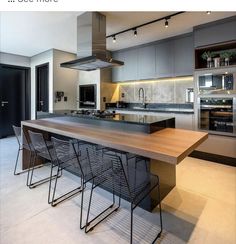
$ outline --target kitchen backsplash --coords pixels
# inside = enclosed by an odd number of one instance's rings
[[[138,92],[141,87],[144,89],[146,98],[147,98],[146,102],[149,103],[185,103],[186,89],[194,87],[193,78],[191,77],[181,79],[179,78],[173,79],[172,77],[170,80],[164,79],[166,80],[151,81],[126,83],[120,84],[119,91],[119,100],[122,101],[132,103],[136,103],[140,102],[139,99]],[[123,98],[122,96],[123,93]]]

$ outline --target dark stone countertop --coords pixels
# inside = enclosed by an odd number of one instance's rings
[[[159,130],[166,128],[175,128],[175,117],[165,116],[142,115],[130,114],[115,114],[109,117],[98,117],[91,115],[79,114],[73,113],[69,110],[58,110],[51,113],[45,113],[37,119],[51,118],[55,118],[57,120],[68,122],[75,122],[96,125],[112,129],[120,129],[126,131],[136,131],[148,133],[152,133]]]
[[[113,116],[105,117],[98,117],[91,115],[90,115],[71,113],[70,110],[57,110],[52,113],[48,113],[48,114],[44,116],[44,118],[49,117],[57,117],[58,114],[61,117],[70,117],[86,119],[97,120],[101,121],[120,122],[124,123],[143,124],[151,124],[167,120],[172,118],[174,117],[166,116],[160,116],[146,115],[126,114],[118,113],[120,114],[114,114]]]
[[[113,110],[128,111],[147,112],[154,112],[159,113],[157,112],[164,113],[176,113],[193,114],[194,112],[193,104],[191,103],[173,104],[175,103],[150,103],[146,105],[146,108],[143,107],[142,104],[136,103],[124,103],[125,107],[120,108],[120,107],[117,108],[115,103],[109,103],[107,107],[105,108],[108,110]]]

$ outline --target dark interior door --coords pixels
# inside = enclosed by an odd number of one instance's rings
[[[20,126],[22,120],[28,119],[28,114],[29,112],[27,108],[27,102],[29,98],[25,97],[29,95],[27,91],[28,75],[28,69],[20,67],[7,65],[0,65],[0,138],[8,136],[13,134],[12,125]]]
[[[40,112],[48,112],[49,110],[49,65],[47,64],[42,64],[44,65],[37,66],[36,69],[36,84],[37,82],[36,90],[37,100],[36,104],[37,108],[37,113]]]

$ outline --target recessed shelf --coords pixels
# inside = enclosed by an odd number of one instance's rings
[[[205,52],[215,52],[215,53],[229,50],[234,49],[236,49],[236,40],[231,41],[222,43],[221,43],[210,45],[205,46],[201,47],[195,49],[195,70],[201,70],[210,69],[214,70],[215,69],[232,67],[236,66],[236,55],[233,56],[230,60],[230,65],[226,66],[223,66],[207,68],[207,60],[205,60],[202,58],[202,54]]]

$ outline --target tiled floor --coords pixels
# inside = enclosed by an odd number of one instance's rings
[[[127,204],[123,203],[124,208],[97,227],[88,235],[79,229],[80,195],[53,208],[47,204],[47,188],[46,184],[31,190],[25,186],[26,175],[13,176],[13,167],[17,149],[15,138],[0,139],[0,244],[56,244],[109,243],[129,243],[128,216]],[[231,167],[192,158],[187,158],[177,166],[177,187],[163,200],[163,211],[164,231],[161,239],[156,243],[189,243],[236,244],[236,167]],[[136,227],[134,236],[136,243],[148,243],[158,227],[158,211],[151,214],[137,208],[135,222]],[[78,179],[65,174],[60,182],[64,189],[77,184]],[[96,193],[96,205],[94,211],[107,202],[108,195],[101,191]],[[40,175],[47,174],[49,170],[45,167],[40,169]]]

